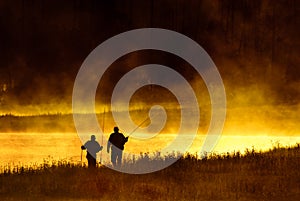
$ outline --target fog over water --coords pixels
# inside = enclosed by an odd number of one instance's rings
[[[218,69],[223,81],[226,93],[226,118],[221,140],[215,149],[221,152],[256,147],[264,149],[270,147],[272,143],[278,141],[284,145],[299,143],[300,129],[300,69],[300,43],[299,39],[300,29],[300,2],[292,0],[284,1],[198,1],[168,0],[163,2],[131,0],[127,1],[54,1],[50,0],[38,1],[9,1],[5,0],[0,2],[0,130],[2,161],[6,163],[14,161],[40,161],[49,155],[58,158],[78,158],[80,154],[80,140],[77,136],[72,116],[72,96],[74,81],[82,64],[91,51],[104,41],[117,34],[134,29],[153,27],[172,30],[185,35],[199,44],[210,56]],[[110,105],[114,87],[125,74],[139,66],[149,64],[158,64],[170,67],[186,79],[196,95],[200,111],[200,120],[198,134],[206,134],[211,118],[211,102],[207,88],[202,78],[188,62],[172,53],[154,50],[142,50],[127,54],[116,60],[103,75],[99,83],[95,100],[95,107],[100,128],[105,127],[105,133],[110,133],[116,123],[112,117]],[[138,125],[147,117],[149,109],[154,105],[160,105],[165,109],[167,116],[166,124],[161,133],[163,138],[145,147],[155,147],[177,132],[180,122],[180,106],[177,99],[168,89],[154,85],[150,85],[138,89],[131,98],[129,108],[118,108],[118,112],[130,112],[132,120]],[[192,150],[201,149],[201,139],[197,138]],[[142,143],[131,144],[134,140],[128,143],[128,148],[146,145]],[[179,92],[185,90],[180,83],[171,83],[177,86]],[[151,122],[146,122],[142,127],[146,126]]]

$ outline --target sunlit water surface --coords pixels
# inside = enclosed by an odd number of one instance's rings
[[[76,133],[1,133],[0,136],[1,141],[0,152],[0,165],[4,166],[8,164],[15,165],[30,165],[43,163],[44,160],[70,160],[74,162],[81,162],[81,154],[83,155],[82,160],[86,162],[85,153],[81,151],[80,147],[82,143],[80,139]],[[247,148],[252,149],[253,148],[258,151],[264,151],[278,145],[278,143],[282,146],[293,146],[300,142],[300,136],[266,136],[262,135],[254,136],[238,136],[222,135],[219,140],[213,151],[220,154],[228,152],[240,151],[243,153]],[[125,153],[124,158],[129,159],[134,154],[139,155],[147,152],[152,153],[160,150],[171,143],[177,135],[171,134],[159,134],[154,138],[143,140],[138,140],[133,137],[131,137],[125,147]],[[198,155],[205,138],[205,135],[197,135],[193,142],[193,143],[189,150],[190,153],[197,153]],[[97,139],[104,147],[103,151],[98,153],[97,160],[105,163],[109,163],[109,156],[106,151],[106,143],[107,139]],[[176,153],[176,147],[180,147],[180,144],[173,145]],[[186,135],[187,140],[193,136],[191,135]]]

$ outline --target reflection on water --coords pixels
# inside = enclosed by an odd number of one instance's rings
[[[20,164],[18,163],[25,164],[42,163],[44,159],[51,157],[54,160],[65,159],[75,161],[81,161],[81,141],[76,133],[1,133],[0,136],[1,143],[0,150],[0,165],[5,165],[9,163]],[[267,150],[279,143],[283,146],[292,146],[300,142],[300,136],[234,136],[222,135],[214,151],[218,153],[231,152],[239,150],[242,152],[247,148],[259,150]],[[138,154],[147,152],[151,153],[161,149],[169,144],[176,136],[172,134],[159,134],[155,138],[144,140],[135,139],[131,137],[125,147],[125,152],[132,154]],[[198,135],[190,148],[189,152],[194,153],[199,151],[206,136]],[[104,139],[104,145],[103,154],[98,154],[97,161],[102,157],[102,162],[108,162],[108,156],[106,152],[106,140]],[[186,135],[187,139],[193,135]],[[172,147],[179,147],[180,143]],[[85,161],[85,153],[83,153],[83,158]],[[101,145],[102,139],[98,140]]]

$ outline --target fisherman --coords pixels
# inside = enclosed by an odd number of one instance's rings
[[[82,150],[86,150],[87,148],[87,153],[86,157],[88,161],[88,166],[89,168],[93,168],[96,167],[96,154],[103,149],[103,146],[99,146],[101,145],[96,141],[96,139],[95,135],[91,135],[91,140],[88,141],[83,145],[81,147]]]
[[[126,137],[121,133],[119,133],[119,129],[118,127],[114,127],[114,133],[111,133],[107,145],[107,152],[109,153],[111,146],[111,161],[114,167],[119,167],[121,166],[122,158],[122,151],[123,153],[125,143],[128,141],[128,137]]]

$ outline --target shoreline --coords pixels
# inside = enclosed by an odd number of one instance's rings
[[[298,200],[300,193],[297,183],[300,177],[300,173],[298,170],[300,163],[299,159],[300,149],[299,145],[292,148],[277,148],[265,153],[250,152],[245,156],[234,155],[224,156],[215,156],[211,158],[203,160],[199,160],[189,156],[182,158],[172,165],[166,168],[156,172],[140,175],[126,174],[117,172],[105,167],[100,167],[96,169],[90,169],[81,166],[64,163],[58,165],[50,166],[46,164],[41,168],[37,170],[20,168],[14,172],[8,172],[0,174],[0,182],[4,184],[0,190],[0,196],[1,200],[59,200],[64,201],[73,200],[77,201],[106,200],[191,200],[206,200],[225,201],[240,200],[247,201],[256,200],[260,201],[265,200],[275,201],[284,200]]]

